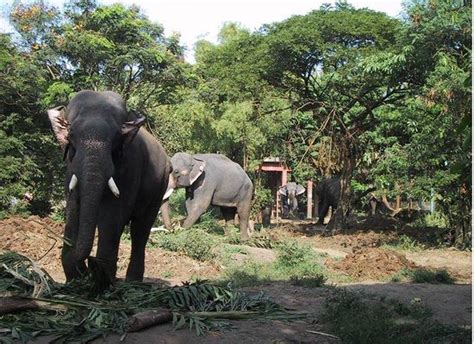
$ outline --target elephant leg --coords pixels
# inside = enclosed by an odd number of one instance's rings
[[[114,210],[110,206],[108,211],[100,212],[98,224],[98,236],[97,257],[98,261],[106,270],[109,274],[111,279],[115,278],[117,269],[118,253],[120,239],[124,226],[120,216],[116,216]]]
[[[61,254],[61,259],[67,282],[80,277],[87,271],[87,267],[84,261],[78,262],[75,258],[75,245],[77,240],[79,225],[79,212],[77,200],[74,198],[73,194],[71,194],[67,204],[66,215],[67,221],[64,233],[64,242]]]
[[[183,228],[187,229],[194,225],[195,223],[200,217],[208,208],[210,204],[211,199],[202,197],[201,198],[197,197],[196,192],[193,199],[194,200],[186,200],[187,217],[183,223]]]
[[[329,205],[327,201],[325,200],[323,200],[319,206],[318,222],[316,223],[319,225],[323,225],[324,223],[324,219],[328,211],[329,207]]]
[[[244,204],[239,204],[237,208],[237,212],[239,216],[239,224],[241,235],[241,239],[244,241],[248,240],[253,233],[253,228],[250,228],[249,224],[250,208],[250,204],[251,204],[250,200],[247,202],[242,203]]]
[[[230,224],[234,224],[235,226],[235,222],[236,208],[230,207],[220,207],[220,209],[225,221],[225,226],[224,230],[226,235],[228,234],[228,230],[227,232],[228,227]]]
[[[237,208],[230,207],[220,207],[221,212],[225,220],[227,226],[232,221],[233,223],[235,219],[236,209]]]
[[[169,201],[168,199],[162,203],[161,208],[160,207],[163,223],[166,229],[171,229],[171,224],[169,208]]]
[[[126,278],[127,281],[142,281],[143,279],[145,267],[145,249],[150,233],[151,227],[152,227],[156,216],[148,216],[145,218],[133,218],[131,224],[130,229],[132,248],[130,262],[127,269]],[[151,214],[157,214],[158,208],[146,213]]]

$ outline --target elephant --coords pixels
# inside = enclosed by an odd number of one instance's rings
[[[47,111],[56,138],[62,148],[67,167],[65,185],[66,207],[66,221],[64,235],[65,242],[62,249],[61,260],[67,281],[79,278],[88,270],[85,262],[92,250],[97,225],[98,229],[98,247],[95,261],[99,263],[112,282],[115,278],[120,237],[126,224],[130,224],[130,230],[132,245],[131,257],[126,274],[126,280],[143,280],[145,247],[153,223],[156,217],[166,190],[171,169],[170,160],[160,143],[142,127],[146,118],[127,111],[125,102],[120,95],[110,91],[99,92],[84,90],[79,92],[72,98],[67,106],[59,106]]]
[[[179,151],[171,159],[173,170],[170,176],[168,191],[177,188],[186,188],[186,206],[187,216],[183,223],[184,229],[192,226],[208,208],[210,205],[219,206],[226,223],[234,219],[236,212],[238,216],[242,240],[248,240],[253,230],[249,224],[249,218],[254,189],[252,182],[242,167],[225,156],[220,154],[197,154],[193,155]],[[167,211],[163,211],[163,206],[162,211],[165,225],[170,223]]]
[[[305,192],[305,188],[302,186],[294,182],[290,182],[285,185],[279,188],[279,192],[282,196],[282,215],[285,219],[291,214],[298,210],[298,204],[297,197]]]
[[[314,200],[317,210],[314,214],[318,214],[318,225],[327,224],[330,220],[331,212],[337,209],[340,197],[341,192],[340,177],[333,177],[324,179],[319,183],[315,189],[315,195]]]

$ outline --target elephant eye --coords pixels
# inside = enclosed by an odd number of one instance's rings
[[[68,157],[69,161],[73,162],[72,161],[74,157],[76,152],[76,151],[73,145],[71,144],[69,144],[67,150]]]

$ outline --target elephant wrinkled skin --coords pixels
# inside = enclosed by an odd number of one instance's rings
[[[234,219],[236,212],[239,216],[239,223],[242,239],[248,239],[252,230],[249,226],[249,219],[251,203],[253,196],[253,184],[241,166],[221,154],[199,154],[191,155],[187,153],[176,153],[171,159],[173,170],[171,174],[168,189],[181,188],[186,188],[186,203],[187,217],[183,224],[184,229],[191,227],[208,208],[210,205],[219,206],[226,222]],[[170,224],[169,219],[161,207],[165,224]]]
[[[61,106],[47,111],[56,137],[62,147],[67,165],[66,179],[65,184],[67,205],[66,210],[65,243],[62,250],[62,262],[65,274],[68,281],[81,276],[87,270],[85,262],[92,250],[96,227],[98,227],[98,239],[97,260],[112,279],[115,278],[120,237],[125,225],[129,223],[132,243],[132,252],[126,275],[127,280],[142,280],[144,272],[144,252],[151,228],[161,204],[168,182],[170,170],[170,161],[159,142],[141,126],[145,119],[127,112],[124,100],[114,92],[81,91],[74,96],[67,107]]]
[[[298,208],[298,204],[297,197],[305,192],[305,188],[302,186],[294,182],[290,182],[285,185],[279,188],[279,192],[282,196],[282,214],[283,218],[287,218],[291,215],[294,215]]]
[[[330,221],[331,214],[338,206],[341,192],[340,177],[333,177],[324,179],[319,183],[315,189],[315,194],[314,201],[317,208],[315,212],[318,216],[318,225],[326,224]]]

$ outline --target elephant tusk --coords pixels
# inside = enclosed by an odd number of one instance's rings
[[[163,197],[163,201],[164,200],[168,199],[174,190],[173,188],[169,189],[168,189]]]
[[[113,194],[118,198],[120,194],[119,190],[114,180],[113,181],[113,177],[110,177],[109,181],[108,179],[108,185]]]
[[[78,179],[75,174],[73,174],[70,181],[69,186],[69,190],[70,192],[73,191],[76,186],[78,182]]]

